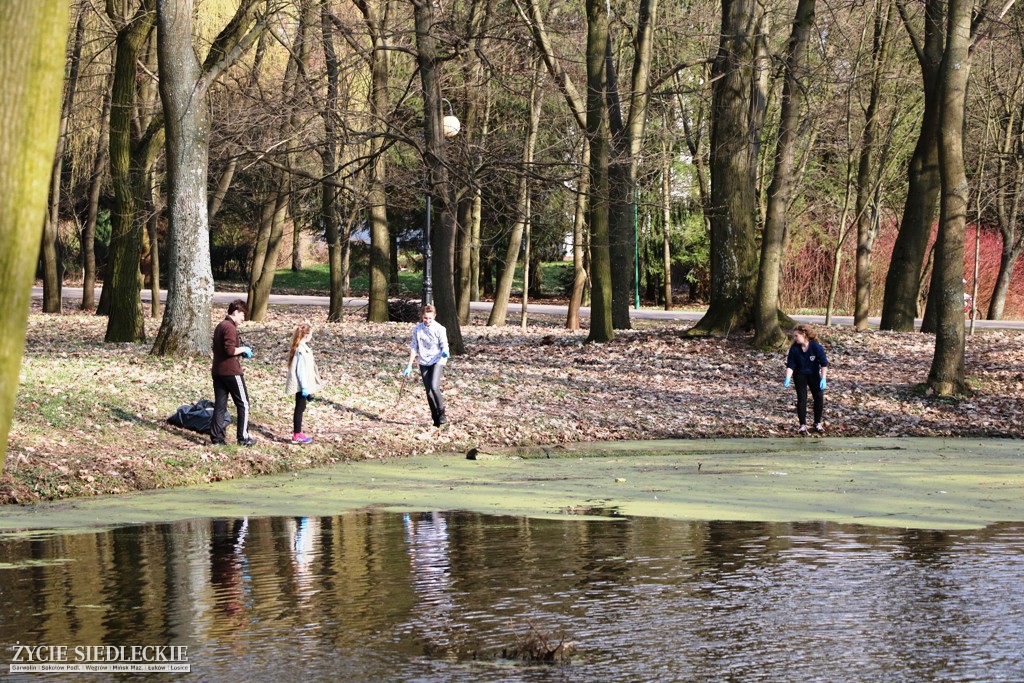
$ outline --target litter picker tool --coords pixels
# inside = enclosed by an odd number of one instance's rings
[[[398,407],[404,394],[408,379],[408,376],[403,373],[401,382],[398,394],[395,402],[391,409],[392,412]]]

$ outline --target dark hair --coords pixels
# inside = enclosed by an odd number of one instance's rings
[[[432,304],[426,304],[422,306],[420,314],[422,318],[423,313],[431,312],[436,314],[436,307]]]
[[[227,310],[227,314],[231,315],[237,311],[242,311],[247,317],[249,312],[247,305],[245,301],[241,299],[236,299],[230,303]]]

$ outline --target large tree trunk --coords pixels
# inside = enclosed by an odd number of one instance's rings
[[[44,224],[41,246],[43,270],[43,298],[42,309],[44,313],[62,313],[62,290],[63,270],[59,250],[59,222],[62,172],[69,121],[74,103],[80,68],[80,58],[85,26],[84,21],[84,8],[79,6],[72,49],[69,61],[59,129],[57,147],[54,157],[51,178],[49,205]]]
[[[0,471],[4,465],[10,425],[17,396],[31,291],[47,200],[47,185],[58,134],[68,14],[67,0],[7,0],[0,15],[0,119],[0,207],[0,307],[5,313],[0,318]]]
[[[504,265],[500,275],[487,325],[504,325],[506,321],[507,309],[524,232],[529,230],[530,220],[530,180],[540,120],[540,91],[541,65],[538,61],[534,67],[534,72],[529,99],[530,107],[530,117],[522,155],[522,168],[517,186],[516,217],[509,239]],[[527,266],[524,262],[524,274],[523,309],[525,310],[527,295],[526,284],[528,280]]]
[[[709,307],[702,319],[689,331],[692,335],[728,335],[732,329],[749,325],[756,288],[757,252],[754,238],[756,209],[755,172],[758,154],[758,142],[751,127],[754,104],[752,98],[758,4],[752,0],[723,0],[721,43],[712,68],[712,122],[710,148],[711,193],[709,210],[711,227],[711,287]]]
[[[437,319],[447,330],[449,345],[452,354],[463,354],[465,349],[459,322],[454,280],[454,258],[456,235],[456,202],[445,161],[442,125],[442,110],[436,41],[433,33],[434,25],[432,0],[413,0],[416,35],[416,53],[424,96],[425,146],[425,161],[429,174],[429,191],[438,207],[441,225],[431,233],[433,294],[437,308]]]
[[[230,23],[216,38],[203,64],[198,63],[192,41],[193,0],[158,0],[158,47],[160,70],[160,94],[166,114],[169,230],[169,268],[167,306],[152,352],[159,355],[207,355],[211,347],[210,322],[214,285],[210,259],[207,186],[208,176],[208,142],[210,130],[208,91],[213,82],[255,41],[259,31],[246,34],[255,20],[256,0],[243,0]]]
[[[197,93],[202,72],[192,44],[192,0],[158,0],[157,7],[160,92],[166,117],[166,132],[169,222],[169,260],[168,297],[165,315],[152,350],[156,355],[206,355],[210,350],[210,318],[214,287],[210,258],[206,184],[208,169],[209,110],[204,93]],[[154,282],[154,292],[158,291],[159,284]]]
[[[160,96],[163,101],[167,124],[167,202],[170,220],[168,253],[170,264],[167,292],[167,308],[152,352],[161,355],[207,354],[210,350],[210,311],[213,305],[213,272],[210,266],[210,244],[206,189],[209,155],[206,142],[210,132],[210,117],[205,92],[198,92],[202,71],[191,39],[191,17],[193,13],[190,0],[157,0],[157,14],[160,25],[157,38],[160,57]]]
[[[609,174],[611,147],[607,90],[606,52],[609,33],[609,19],[605,2],[601,0],[586,0],[588,25],[586,58],[587,65],[586,128],[591,151],[590,176],[591,189],[588,212],[590,231],[592,293],[591,326],[587,342],[607,342],[614,339],[612,304],[612,282],[610,248],[610,183]]]
[[[939,229],[935,258],[936,312],[936,333],[934,353],[927,384],[937,395],[946,396],[962,393],[965,389],[965,332],[963,308],[963,256],[966,219],[969,198],[963,151],[963,132],[966,110],[966,94],[971,64],[971,24],[973,5],[972,0],[949,0],[946,42],[941,71],[940,87],[939,157],[942,186]]]
[[[613,161],[610,171],[610,180],[613,203],[610,216],[610,257],[617,266],[612,272],[612,304],[613,326],[617,329],[630,329],[629,307],[639,287],[636,277],[636,204],[638,164],[642,147],[650,95],[649,82],[654,31],[657,18],[657,0],[641,0],[638,9],[627,119],[623,125],[613,58],[609,47],[607,56],[609,107],[609,119],[613,143]]]
[[[154,20],[155,0],[144,0],[133,18],[119,26],[116,39],[115,75],[113,84],[109,150],[115,203],[111,218],[109,279],[104,281],[104,294],[108,302],[108,323],[105,338],[106,342],[136,342],[145,340],[144,318],[142,314],[140,260],[143,223],[139,209],[139,198],[142,194],[145,169],[140,168],[140,143],[132,143],[132,121],[136,100],[136,65],[142,49],[150,34]],[[112,20],[120,22],[121,18],[113,15]]]
[[[389,52],[390,47],[387,43],[384,22],[388,14],[377,12],[374,6],[366,0],[355,0],[362,13],[373,46],[369,58],[372,81],[370,101],[370,118],[377,134],[370,139],[367,202],[369,210],[370,236],[369,288],[367,320],[371,322],[387,322],[389,318],[388,301],[390,258],[390,237],[387,211],[386,180],[387,166],[383,152],[388,104]]]
[[[914,331],[922,272],[932,227],[939,203],[940,180],[938,156],[938,133],[939,113],[938,86],[945,32],[943,21],[945,2],[941,0],[927,0],[925,7],[925,30],[923,46],[913,32],[902,3],[897,4],[914,41],[922,76],[924,91],[924,108],[919,136],[908,169],[908,190],[901,224],[894,246],[887,273],[880,325],[882,330]]]
[[[803,80],[806,76],[805,67],[810,31],[815,19],[815,0],[799,0],[788,45],[785,77],[783,88],[778,138],[773,176],[768,191],[765,226],[763,232],[757,294],[753,313],[755,330],[754,345],[761,347],[775,347],[785,343],[786,337],[780,326],[779,294],[780,273],[784,243],[789,221],[789,209],[798,182],[795,158],[804,113]],[[667,249],[668,238],[666,233],[665,241]]]

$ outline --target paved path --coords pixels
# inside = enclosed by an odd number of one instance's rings
[[[699,320],[703,315],[703,311],[683,311],[679,310],[667,311],[656,309],[630,309],[631,319],[690,321]],[[329,298],[325,296],[316,296],[281,294],[271,294],[270,304],[292,305],[329,306]],[[976,320],[975,325],[976,329],[991,329],[1024,330],[1024,321],[1009,320],[1001,321]],[[567,307],[563,305],[552,305],[529,303],[528,313],[561,316],[567,316]],[[234,292],[215,292],[213,302],[225,304],[240,296],[244,299],[244,293]],[[823,315],[794,315],[795,320],[823,326],[825,319]],[[82,287],[64,287],[61,294],[64,299],[81,300]],[[470,309],[475,312],[489,313],[492,305],[490,302],[473,302]],[[853,316],[833,316],[833,324],[840,326],[853,326]],[[367,305],[367,298],[346,298],[345,307],[362,307]],[[509,304],[509,315],[521,313],[521,304]],[[33,298],[42,298],[42,288],[34,287],[32,291]],[[591,309],[584,307],[580,309],[580,316],[588,319]],[[149,290],[142,290],[142,301],[149,301],[151,295]],[[872,316],[868,323],[873,327],[877,327],[880,319]],[[167,291],[161,291],[161,300],[165,300]],[[98,302],[101,291],[97,289],[95,295]],[[918,319],[916,323],[919,327],[921,321]]]

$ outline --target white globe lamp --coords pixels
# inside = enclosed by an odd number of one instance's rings
[[[444,137],[450,138],[458,134],[461,128],[461,124],[459,119],[455,116],[450,114],[443,117],[442,128]]]

